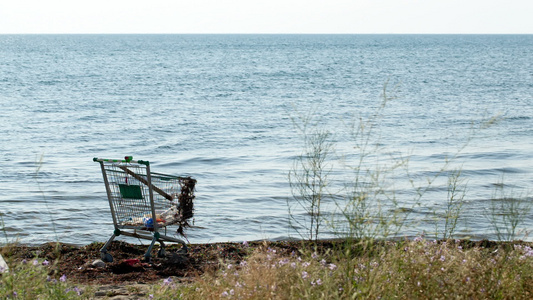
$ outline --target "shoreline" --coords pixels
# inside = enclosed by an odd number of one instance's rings
[[[20,244],[10,244],[0,246],[0,252],[6,261],[13,263],[20,262],[24,260],[39,259],[57,263],[57,270],[82,283],[93,283],[101,280],[109,281],[98,273],[110,275],[117,283],[124,279],[129,280],[132,276],[119,276],[130,273],[150,275],[144,278],[144,282],[152,282],[163,279],[169,276],[184,277],[184,278],[214,270],[220,261],[231,261],[238,262],[244,259],[255,251],[268,248],[275,249],[281,254],[289,255],[311,249],[315,251],[324,252],[340,247],[347,242],[352,243],[359,242],[345,239],[324,239],[316,242],[305,240],[233,242],[223,242],[192,244],[188,244],[188,253],[184,255],[179,253],[180,246],[176,244],[166,245],[166,257],[157,257],[158,243],[152,249],[152,261],[148,263],[143,260],[148,245],[134,244],[122,241],[113,241],[108,250],[113,257],[113,262],[107,263],[104,268],[93,267],[92,263],[100,258],[100,250],[104,242],[94,242],[87,245],[81,246],[58,242],[50,242],[35,246]],[[533,242],[519,240],[513,241],[503,241],[481,240],[477,241],[465,240],[455,240],[455,243],[460,243],[465,249],[474,248],[480,248],[489,249],[510,246],[517,244],[524,245],[533,245]],[[371,242],[372,244],[391,245],[413,240],[397,239],[399,240],[378,240]],[[131,264],[131,260],[139,261],[137,265],[127,265],[126,260]],[[449,241],[441,239],[432,241],[438,243]],[[157,269],[157,275],[153,272],[149,272],[150,269]]]
[[[169,280],[178,285],[194,283],[205,275],[212,275],[228,264],[238,265],[254,253],[261,252],[273,252],[281,257],[310,256],[314,253],[326,255],[350,241],[342,239],[319,240],[316,244],[312,241],[258,241],[238,243],[234,242],[205,244],[190,244],[187,255],[176,254],[179,245],[167,245],[166,257],[157,257],[157,246],[152,251],[152,261],[148,263],[142,260],[148,245],[137,245],[115,240],[108,249],[115,260],[102,267],[94,266],[93,262],[100,257],[99,251],[104,243],[96,242],[80,247],[61,243],[51,242],[36,246],[30,246],[13,244],[0,246],[0,253],[8,263],[12,265],[35,260],[40,264],[48,263],[50,277],[60,280],[60,276],[65,276],[69,284],[79,286],[95,299],[103,298],[110,299],[146,299],[154,290],[164,286],[164,282]],[[501,248],[510,249],[516,244],[533,246],[533,243],[521,241],[503,242],[484,240],[479,241],[459,240],[428,240],[428,243],[443,244],[450,241],[466,250],[478,248],[494,252]],[[405,240],[396,241],[374,241],[371,245],[397,248],[403,241],[412,242]]]

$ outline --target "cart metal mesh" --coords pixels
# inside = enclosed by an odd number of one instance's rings
[[[183,229],[189,225],[188,221],[193,215],[193,203],[196,180],[190,177],[183,177],[151,172],[149,161],[135,161],[128,156],[123,160],[117,160],[94,158],[93,161],[100,163],[115,229],[114,234],[101,250],[103,259],[107,252],[107,247],[115,237],[121,234],[153,240],[146,255],[149,260],[151,249],[155,241],[159,241],[164,248],[162,241],[178,242],[186,246],[183,240],[159,234],[159,229],[172,225],[178,225],[177,232],[184,237]],[[151,232],[152,236],[142,235],[142,231]],[[106,257],[108,261],[113,258]]]
[[[153,228],[152,219],[152,206],[150,202],[150,188],[145,165],[125,165],[113,164],[105,166],[111,192],[111,201],[118,226],[125,228],[132,226],[139,229]],[[153,192],[153,208],[155,209],[157,224],[159,227],[163,227],[175,224],[179,222],[178,216],[174,215],[170,218],[164,218],[160,215],[165,212],[169,212],[172,208],[176,208],[176,214],[179,206],[179,197],[187,179],[168,175],[151,173],[151,181],[152,189],[159,189],[160,192]]]

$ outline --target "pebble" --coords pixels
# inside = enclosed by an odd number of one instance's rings
[[[104,262],[100,259],[95,260],[92,264],[95,267],[100,268],[104,268],[106,266],[105,262]]]
[[[151,286],[146,284],[132,284],[130,285],[106,285],[98,287],[98,288],[94,295],[94,299],[104,298],[111,300],[121,300],[142,299],[146,299],[148,291],[149,291]]]

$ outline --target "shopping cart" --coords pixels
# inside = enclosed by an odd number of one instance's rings
[[[158,253],[159,258],[165,256],[165,246],[164,241],[179,243],[183,245],[181,251],[187,252],[187,245],[182,239],[171,237],[166,235],[167,226],[176,225],[178,233],[184,236],[183,229],[189,225],[188,221],[193,215],[193,203],[196,180],[190,177],[182,177],[150,172],[150,161],[133,160],[131,156],[127,156],[122,160],[93,158],[94,162],[100,163],[114,225],[114,233],[100,250],[102,260],[106,262],[113,262],[113,257],[106,251],[110,244],[117,236],[122,235],[151,240],[151,244],[144,256],[146,261],[150,261],[152,249],[156,241],[161,244]],[[163,229],[165,234],[160,234]]]

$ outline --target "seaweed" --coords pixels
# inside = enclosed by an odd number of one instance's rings
[[[181,192],[178,197],[179,204],[178,211],[180,217],[178,222],[179,226],[177,230],[177,233],[184,237],[186,237],[184,229],[191,226],[189,221],[194,215],[194,205],[193,201],[195,197],[194,192],[195,190],[196,180],[190,177],[180,177]]]

